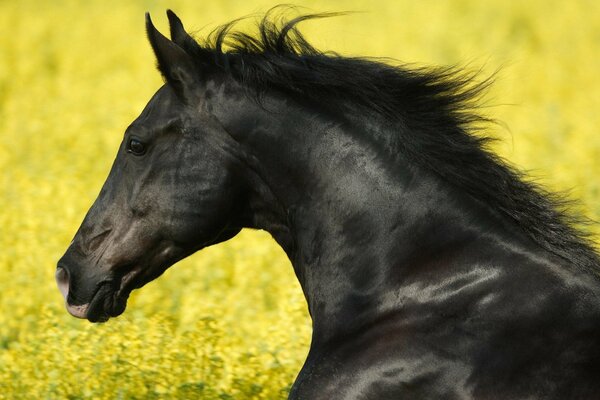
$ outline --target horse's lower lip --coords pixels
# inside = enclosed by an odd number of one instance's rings
[[[107,298],[111,296],[112,291],[106,288],[111,285],[103,284],[98,289],[96,293],[92,298],[88,306],[87,312],[85,317],[91,322],[103,322],[108,321],[109,317],[107,313],[106,306]]]
[[[120,278],[118,287],[107,282],[105,287],[100,287],[96,294],[88,304],[87,313],[83,318],[87,318],[91,322],[106,322],[109,318],[118,316],[124,312],[126,308],[128,298],[132,288],[130,284],[139,274],[139,268],[134,268]]]

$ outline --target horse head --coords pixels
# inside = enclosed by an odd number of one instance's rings
[[[147,34],[157,59],[158,67],[166,82],[151,99],[141,114],[126,130],[110,173],[98,197],[90,209],[67,251],[57,264],[56,279],[69,311],[73,316],[94,321],[103,321],[123,313],[130,292],[161,275],[173,263],[206,246],[226,240],[236,235],[242,228],[236,224],[236,212],[243,189],[236,178],[235,143],[229,139],[221,124],[207,112],[203,94],[207,84],[194,61],[176,42],[191,40],[177,17],[169,11],[172,41],[157,31],[148,14],[146,18]]]

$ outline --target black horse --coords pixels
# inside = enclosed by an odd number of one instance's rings
[[[481,125],[473,103],[486,85],[454,69],[409,69],[362,58],[348,58],[314,49],[297,30],[297,22],[325,15],[301,16],[288,21],[270,12],[261,22],[258,37],[235,31],[228,23],[199,44],[186,33],[179,18],[169,11],[171,41],[158,32],[147,15],[147,33],[165,82],[126,132],[109,176],[58,267],[56,277],[71,315],[97,322],[122,314],[131,291],[158,277],[175,262],[203,248],[232,238],[244,227],[268,230],[288,255],[305,294],[314,327],[309,355],[289,395],[293,399],[600,399],[600,260],[585,236],[578,232],[559,198],[530,183],[485,148],[488,141],[471,127]]]

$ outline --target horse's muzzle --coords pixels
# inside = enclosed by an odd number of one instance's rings
[[[89,303],[81,305],[70,305],[68,301],[69,287],[69,274],[65,268],[59,266],[56,271],[55,276],[58,288],[63,296],[65,301],[65,305],[69,313],[73,316],[79,318],[85,319],[87,316],[87,311],[89,307]]]

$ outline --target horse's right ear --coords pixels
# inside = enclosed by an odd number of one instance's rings
[[[166,13],[169,21],[171,40],[181,47],[185,49],[186,43],[189,45],[195,45],[196,43],[194,39],[186,32],[181,20],[172,10],[168,9]]]
[[[147,36],[157,58],[157,65],[159,70],[165,79],[176,91],[183,100],[188,100],[190,95],[193,91],[194,84],[199,82],[199,72],[191,56],[184,51],[181,47],[161,34],[154,26],[150,17],[149,13],[146,13],[146,24]]]

